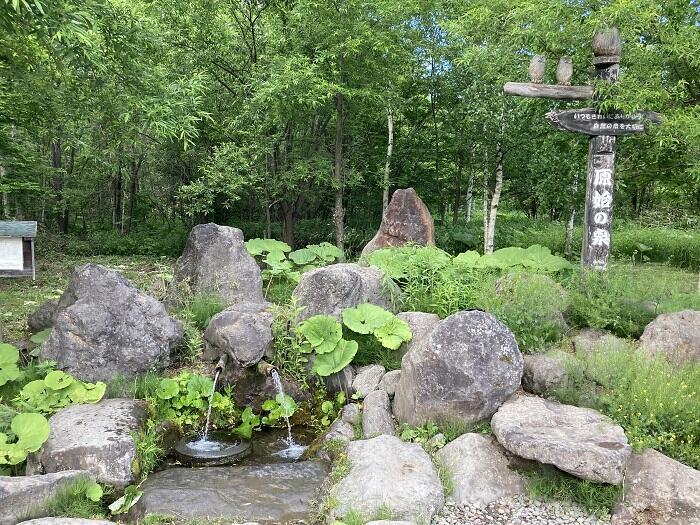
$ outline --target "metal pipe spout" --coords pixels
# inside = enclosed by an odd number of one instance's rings
[[[227,363],[228,358],[228,354],[221,354],[220,358],[215,367],[215,373],[218,372],[222,372],[224,369]]]
[[[277,373],[277,368],[271,364],[261,360],[257,365],[257,369],[259,373],[265,376],[272,376],[273,371]]]

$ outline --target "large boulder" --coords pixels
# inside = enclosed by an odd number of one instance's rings
[[[51,428],[49,439],[38,452],[30,455],[27,462],[27,474],[33,474],[58,472],[66,470],[85,470],[94,476],[98,482],[122,489],[134,481],[133,462],[136,457],[136,446],[133,434],[140,429],[147,419],[146,403],[131,399],[105,399],[96,404],[79,404],[70,406],[59,411],[48,420]]]
[[[353,511],[359,512],[366,519],[373,517],[379,510],[389,508],[393,519],[411,521],[415,523],[429,523],[433,515],[441,509],[444,503],[443,488],[436,469],[430,458],[419,444],[404,442],[394,436],[382,435],[370,439],[353,441],[348,445],[347,456],[350,466],[349,473],[332,488],[330,496],[336,504],[332,512],[334,517],[339,519]]]
[[[394,398],[394,414],[400,422],[414,426],[424,424],[428,421],[453,420],[472,422],[488,418],[519,388],[523,371],[523,359],[513,335],[507,327],[490,314],[479,311],[463,311],[454,314],[439,322],[427,337],[417,347],[413,347],[403,358],[400,378]]]
[[[655,354],[664,355],[673,362],[678,364],[691,363],[700,363],[700,311],[690,310],[685,310],[680,312],[659,315],[656,319],[647,325],[640,339],[640,345],[641,349]]]
[[[29,315],[27,323],[31,332],[38,332],[50,328],[54,325],[56,316],[58,309],[58,300],[49,300],[40,305],[36,310]]]
[[[172,351],[181,341],[183,332],[181,323],[168,315],[163,305],[155,299],[139,291],[125,278],[116,272],[95,264],[88,264],[75,269],[67,287],[59,301],[53,330],[43,346],[40,355],[41,359],[55,361],[59,368],[87,381],[108,380],[118,375],[135,376],[156,368],[169,366]]]
[[[517,395],[501,406],[491,420],[491,426],[496,437],[504,448],[521,457],[552,465],[577,477],[597,482],[616,484],[622,483],[626,465],[632,452],[622,428],[607,417],[592,409],[570,406],[528,395]]]
[[[231,306],[212,317],[204,333],[204,338],[207,345],[205,356],[213,360],[224,354],[229,356],[229,359],[237,361],[242,367],[251,366],[259,362],[264,356],[271,357],[273,337],[272,332],[273,315],[269,310],[271,303],[240,303]]]
[[[372,240],[365,246],[362,252],[363,257],[374,251],[382,248],[403,246],[409,244],[414,244],[424,246],[435,246],[435,233],[434,222],[429,210],[412,187],[395,191],[384,213],[379,230]]]
[[[216,295],[227,305],[243,302],[260,303],[264,302],[261,271],[255,260],[248,252],[245,246],[243,233],[240,229],[211,223],[196,225],[191,231],[184,250],[176,265],[170,291],[170,301],[176,301],[179,294],[208,295]]]
[[[475,504],[486,505],[499,499],[526,493],[526,486],[523,477],[511,469],[511,464],[506,452],[493,436],[474,433],[468,433],[462,435],[439,450],[435,455],[436,462],[442,465],[452,477],[454,485],[454,491],[451,496],[457,505],[466,505]]]
[[[522,381],[523,389],[528,392],[544,396],[564,387],[568,386],[568,374],[564,365],[564,356],[555,354],[537,354],[524,356],[524,371]]]
[[[57,495],[59,491],[82,479],[89,479],[93,477],[86,471],[76,470],[67,470],[60,472],[43,475],[13,476],[0,476],[0,525],[13,525],[24,520],[45,516],[44,507],[49,500]]]
[[[181,522],[199,521],[230,523],[255,522],[267,523],[310,522],[313,510],[312,503],[328,471],[324,463],[317,461],[302,461],[295,463],[285,463],[207,468],[172,468],[153,473],[141,487],[143,495],[129,513],[132,522],[141,521],[149,515],[170,516]]]
[[[386,278],[383,272],[375,267],[365,267],[349,263],[340,263],[319,268],[304,273],[293,293],[299,307],[305,308],[300,315],[300,321],[319,314],[332,315],[340,320],[343,309],[351,308],[363,303],[370,303],[394,312],[396,299],[400,297],[400,290],[390,279]]]
[[[397,385],[400,380],[401,370],[393,370],[386,373],[382,378],[379,384],[378,388],[386,392],[390,398],[393,398],[396,390]]]
[[[420,346],[423,340],[427,338],[435,327],[440,321],[439,316],[431,313],[417,312],[401,312],[396,316],[408,324],[412,333],[412,337],[410,341],[403,343],[399,349],[402,356],[409,352],[412,348]]]
[[[364,398],[362,414],[362,423],[363,433],[365,437],[373,437],[377,435],[386,434],[393,435],[396,430],[396,425],[393,419],[391,411],[391,406],[388,394],[383,390],[374,390]]]
[[[626,471],[623,498],[617,506],[612,517],[612,525],[649,525],[653,524],[676,525],[700,525],[700,471],[688,467],[652,449],[646,449],[642,454],[633,454]]]

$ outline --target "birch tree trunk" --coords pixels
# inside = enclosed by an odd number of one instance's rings
[[[566,234],[564,250],[564,254],[566,258],[571,258],[572,252],[573,233],[576,209],[572,204],[570,211],[569,217],[566,226]],[[576,174],[573,183],[573,192],[575,196],[578,188],[578,174]]]
[[[473,144],[470,150],[469,163],[469,177],[467,190],[466,209],[466,221],[468,225],[471,222],[474,199],[474,168],[473,164],[474,158],[474,149]]]
[[[344,98],[342,93],[336,93],[336,125],[334,175],[336,186],[335,197],[334,216],[336,239],[336,245],[343,255],[341,257],[341,262],[345,260],[344,253],[344,215],[345,211],[343,206],[344,190],[343,167],[343,147],[344,125]]]
[[[383,187],[382,213],[384,213],[388,205],[389,201],[390,177],[391,158],[393,153],[394,133],[393,113],[391,108],[389,108],[387,114],[388,139],[387,150],[384,172]]]
[[[496,221],[498,208],[503,184],[502,148],[500,142],[496,146],[496,177],[494,189],[491,201],[488,222],[487,234],[485,234],[485,244],[484,253],[489,254],[493,253]]]
[[[490,189],[489,191],[488,160],[487,153],[485,153],[484,158],[483,183],[483,220],[484,252],[486,255],[487,245],[487,240],[489,236],[488,228],[489,229],[488,211],[489,207],[489,197]]]
[[[2,192],[2,217],[6,219],[10,219],[10,211],[9,194],[6,192]],[[6,169],[4,165],[0,162],[0,183],[6,176]]]

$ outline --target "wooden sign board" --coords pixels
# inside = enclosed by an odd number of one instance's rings
[[[575,109],[547,113],[546,117],[550,124],[556,128],[568,131],[582,133],[593,136],[604,135],[613,136],[637,134],[645,132],[645,122],[660,123],[660,114],[649,111],[641,111],[631,114],[618,113],[602,114],[591,108]]]

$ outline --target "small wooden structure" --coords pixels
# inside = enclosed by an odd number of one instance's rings
[[[36,276],[34,243],[37,232],[37,221],[0,221],[0,277],[26,277],[31,276],[34,280]]]

